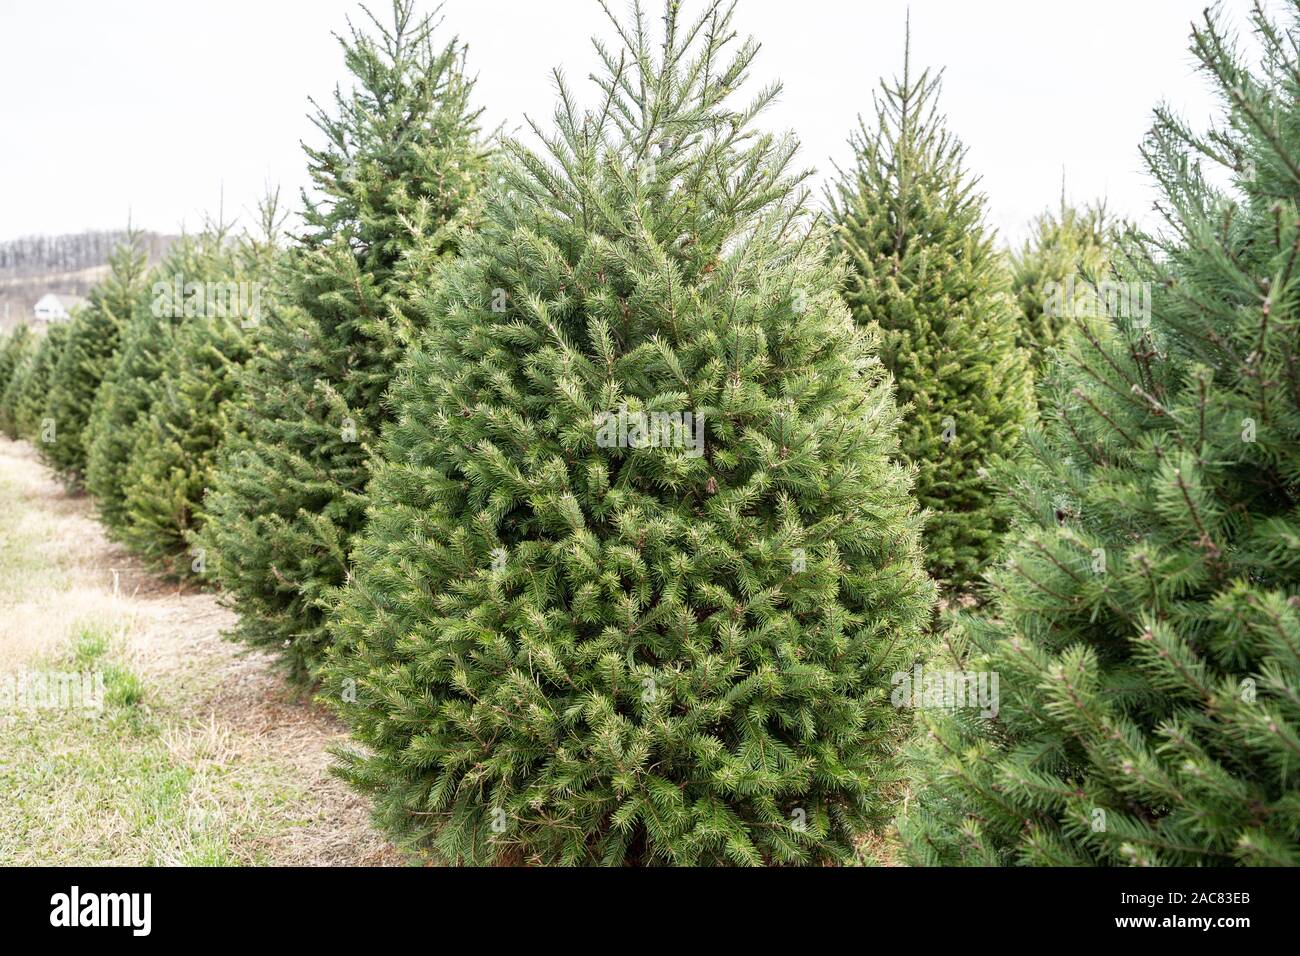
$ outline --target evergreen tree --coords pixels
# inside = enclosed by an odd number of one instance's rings
[[[0,429],[9,439],[18,440],[22,437],[18,427],[17,410],[19,401],[35,362],[35,353],[40,342],[38,336],[32,335],[21,348],[21,353],[17,356],[13,373],[4,390],[0,395]]]
[[[354,31],[340,43],[357,88],[348,94],[336,93],[333,115],[320,110],[315,120],[328,142],[320,149],[307,149],[312,179],[324,201],[307,204],[305,236],[286,268],[284,307],[271,310],[259,331],[258,356],[243,375],[247,401],[222,462],[207,506],[212,518],[200,542],[230,605],[240,611],[239,639],[280,652],[295,678],[307,679],[326,639],[321,595],[345,582],[350,541],[365,522],[367,466],[381,422],[389,416],[382,398],[414,324],[423,320],[405,306],[403,276],[412,263],[454,254],[467,210],[485,175],[487,160],[476,131],[478,112],[470,107],[471,82],[464,75],[463,50],[455,40],[436,47],[433,21],[415,18],[410,0],[398,0],[391,28],[372,20],[376,36]]]
[[[941,79],[926,72],[913,78],[908,49],[901,81],[880,84],[874,132],[861,123],[851,140],[856,162],[827,194],[836,226],[836,247],[851,263],[844,295],[857,321],[882,332],[881,357],[897,383],[899,402],[908,404],[901,440],[903,457],[917,468],[916,499],[931,512],[924,535],[931,574],[955,590],[967,589],[992,557],[1005,526],[1005,515],[983,473],[1016,451],[1034,402],[1025,358],[1015,345],[1016,313],[1009,291],[1009,273],[984,222],[984,199],[964,167],[965,148],[946,130],[936,105]]]
[[[75,483],[80,483],[86,467],[86,430],[95,397],[116,356],[121,331],[146,293],[147,257],[141,246],[141,234],[130,231],[110,256],[108,276],[91,290],[88,306],[77,312],[70,322],[66,343],[50,381],[48,412],[57,429],[56,441],[41,446],[47,462]]]
[[[1013,290],[1021,314],[1017,343],[1027,354],[1037,373],[1046,371],[1051,350],[1057,345],[1069,311],[1096,294],[1098,283],[1106,281],[1110,253],[1112,224],[1102,203],[1080,209],[1067,205],[1063,193],[1058,214],[1045,213],[1034,221],[1032,235],[1012,258]]]
[[[157,378],[142,387],[143,407],[127,435],[125,464],[121,471],[121,523],[116,536],[160,571],[175,576],[203,573],[208,565],[204,551],[189,555],[190,538],[203,523],[202,501],[223,442],[235,431],[231,413],[240,398],[238,371],[252,353],[252,331],[259,323],[277,253],[276,240],[280,218],[274,198],[262,208],[262,237],[244,236],[236,243],[224,240],[224,227],[214,227],[208,255],[198,263],[209,271],[173,284],[173,293],[161,292],[151,307],[164,317],[163,327],[172,332],[160,357]]]
[[[326,688],[366,749],[348,754],[339,773],[375,800],[377,818],[402,839],[453,861],[603,864],[791,864],[850,859],[854,838],[884,812],[893,782],[889,756],[898,716],[886,697],[890,672],[911,662],[931,613],[932,589],[921,568],[920,523],[897,452],[897,411],[870,332],[856,328],[837,293],[843,276],[827,255],[828,235],[812,229],[792,138],[759,133],[752,122],[781,89],[770,85],[746,104],[733,104],[758,48],[735,40],[731,5],[712,2],[691,22],[666,2],[662,43],[654,42],[638,3],[629,23],[612,18],[623,49],[598,44],[600,108],[582,113],[558,72],[560,102],[541,154],[516,143],[461,259],[445,266],[422,305],[431,322],[392,385],[396,422],[388,427],[371,486],[371,521],[354,551],[354,573],[340,600]]]
[[[44,335],[39,338],[34,346],[29,364],[18,372],[11,383],[14,393],[12,400],[14,431],[14,437],[48,445],[57,439],[57,431],[48,415],[48,394],[50,381],[61,356],[69,331],[67,322],[55,322],[50,325]]]
[[[1254,22],[1265,53],[1261,71],[1246,66],[1212,13],[1194,33],[1193,50],[1222,95],[1227,115],[1206,138],[1161,109],[1143,152],[1160,189],[1167,228],[1127,249],[1118,266],[1128,303],[1073,317],[1060,366],[1049,381],[1044,433],[1033,438],[1033,459],[1008,487],[1022,517],[1004,566],[991,578],[997,597],[987,614],[958,620],[950,641],[960,667],[999,673],[1000,702],[997,720],[935,715],[919,756],[922,774],[901,831],[912,859],[926,864],[1300,865],[1300,361],[1300,271],[1300,84],[1295,53],[1300,18],[1284,33],[1257,9]],[[1221,192],[1208,163],[1221,163],[1232,184]]]
[[[131,313],[120,332],[119,348],[92,405],[85,444],[87,449],[86,487],[95,498],[100,517],[112,535],[116,537],[127,521],[125,510],[125,472],[134,440],[136,422],[149,408],[164,359],[173,348],[177,327],[186,320],[185,287],[189,283],[192,293],[224,277],[232,268],[227,242],[227,227],[217,224],[196,235],[185,235],[175,242],[154,274],[149,294],[135,299]],[[191,320],[197,310],[197,303],[189,310]]]
[[[13,413],[12,407],[7,401],[8,389],[27,359],[32,347],[32,336],[29,328],[24,324],[16,327],[0,339],[0,431],[12,438],[16,436],[12,419]]]

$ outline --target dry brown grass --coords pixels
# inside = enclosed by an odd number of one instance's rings
[[[341,724],[281,683],[266,655],[244,651],[220,637],[234,618],[208,594],[161,582],[104,537],[88,498],[70,496],[38,461],[31,447],[0,438],[0,674],[67,660],[87,633],[112,634],[104,663],[143,685],[141,703],[97,718],[51,716],[0,723],[0,783],[18,786],[20,795],[0,815],[0,863],[256,863],[300,865],[383,865],[403,862],[370,824],[366,804],[328,773],[328,746],[345,738]],[[24,754],[48,759],[33,767]],[[114,790],[127,794],[115,806]]]

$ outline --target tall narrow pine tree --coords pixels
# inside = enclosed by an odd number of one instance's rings
[[[1099,293],[1099,284],[1108,281],[1113,224],[1101,204],[1078,208],[1068,205],[1063,193],[1058,213],[1043,213],[1033,222],[1031,235],[1012,259],[1013,290],[1020,312],[1020,325],[1017,340],[1039,375],[1049,371],[1054,349],[1068,321],[1070,309],[1087,308],[1086,303]]]
[[[422,260],[454,254],[466,212],[486,174],[487,158],[478,136],[460,45],[434,46],[434,22],[415,18],[410,0],[397,0],[391,28],[372,20],[372,36],[355,30],[340,42],[357,88],[336,95],[333,115],[320,110],[315,121],[327,139],[322,149],[308,149],[311,177],[324,201],[307,206],[307,231],[285,270],[283,306],[270,310],[258,334],[258,355],[242,378],[246,401],[206,506],[210,516],[200,542],[230,605],[241,613],[236,637],[280,653],[293,677],[307,679],[327,642],[321,596],[345,581],[351,540],[365,522],[367,467],[381,424],[389,415],[383,395],[418,318],[407,309],[402,276],[416,250]]]
[[[883,361],[896,381],[900,404],[908,404],[901,441],[903,457],[917,468],[916,498],[931,514],[925,534],[928,566],[934,576],[955,591],[969,588],[989,561],[1005,528],[1005,516],[983,472],[1015,453],[1032,410],[1032,391],[1025,358],[1015,345],[1017,323],[1007,269],[984,222],[984,198],[964,166],[965,150],[945,128],[936,106],[940,77],[911,74],[909,41],[902,80],[880,85],[874,131],[862,124],[851,140],[856,162],[827,194],[835,223],[836,249],[848,257],[850,269],[844,295],[858,322],[881,331]]]

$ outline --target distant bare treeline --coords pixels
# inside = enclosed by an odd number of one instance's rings
[[[56,236],[36,235],[0,242],[0,278],[14,278],[79,271],[104,265],[113,249],[127,238],[126,230],[92,231]],[[142,249],[148,253],[150,261],[157,261],[176,237],[150,232],[143,232],[137,237]]]

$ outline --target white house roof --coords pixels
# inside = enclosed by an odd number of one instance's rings
[[[70,312],[75,308],[86,305],[88,300],[85,297],[73,294],[47,293],[39,302],[44,303],[48,300],[52,300],[62,306],[66,311]]]
[[[38,317],[59,316],[68,316],[75,309],[86,304],[87,300],[81,296],[69,294],[47,293],[38,300],[33,307],[33,311]]]

